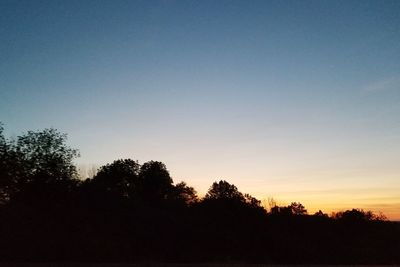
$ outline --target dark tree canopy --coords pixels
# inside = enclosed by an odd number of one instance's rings
[[[56,181],[57,180],[66,180],[76,178],[76,168],[72,161],[79,155],[77,150],[70,148],[66,145],[67,135],[60,133],[54,129],[44,129],[46,130],[36,132],[32,131],[28,131],[27,134],[18,137],[15,147],[16,150],[22,158],[22,161],[26,164],[28,175],[32,177],[45,176],[49,179]]]
[[[259,200],[248,194],[241,193],[236,186],[223,180],[213,183],[204,198],[198,198],[195,189],[184,182],[174,183],[164,163],[157,161],[150,161],[141,165],[133,159],[119,159],[101,167],[93,178],[79,181],[72,161],[79,153],[66,145],[66,136],[53,129],[27,133],[12,139],[5,138],[0,123],[0,261],[55,262],[119,262],[140,263],[145,262],[194,263],[229,262],[319,264],[400,264],[400,224],[388,221],[383,215],[359,209],[346,210],[329,216],[320,211],[309,216],[305,207],[299,202],[293,202],[289,205],[280,207],[271,199],[269,213],[262,207]]]
[[[184,181],[173,186],[173,181],[165,165],[161,162],[153,161],[147,162],[142,165],[131,159],[120,159],[113,162],[114,163],[103,165],[92,179],[87,179],[84,183],[85,188],[90,190],[90,192],[107,193],[116,196],[127,198],[133,200],[156,202],[163,200],[172,200],[180,203],[184,205],[192,205],[198,201],[197,193],[194,188],[189,186]]]
[[[386,217],[382,214],[377,215],[370,211],[365,211],[362,209],[352,209],[350,210],[343,211],[335,214],[334,217],[339,220],[351,222],[371,221],[375,220],[378,221],[382,221],[386,220]]]
[[[181,183],[176,184],[173,189],[171,195],[172,199],[180,201],[188,205],[190,205],[194,204],[198,202],[198,199],[196,190],[192,187],[188,186],[185,182],[179,182]]]
[[[62,182],[74,181],[77,177],[76,167],[73,163],[73,159],[79,156],[78,151],[69,147],[66,145],[67,135],[60,133],[54,129],[46,129],[42,131],[28,131],[26,134],[19,136],[15,139],[8,139],[3,136],[3,126],[0,129],[0,191],[3,199],[9,199],[11,195],[26,188],[30,184],[52,184]]]
[[[138,182],[139,172],[140,166],[138,162],[131,159],[120,159],[113,162],[113,163],[102,166],[92,180],[93,186],[97,187],[98,189],[124,197],[132,197],[134,193],[138,190],[139,185]]]
[[[279,206],[275,205],[271,207],[271,209],[270,213],[276,215],[286,216],[297,215],[307,215],[307,209],[299,202],[292,202],[290,205],[286,206]]]
[[[4,131],[4,127],[2,123],[0,121],[0,149],[2,149],[5,144],[5,138],[3,133]]]
[[[320,210],[316,212],[315,212],[313,216],[325,218],[328,218],[328,214],[324,213],[324,212]]]
[[[234,185],[227,182],[223,180],[218,181],[220,182],[214,182],[210,188],[205,196],[205,199],[228,199],[235,200],[244,201],[244,197],[242,193],[238,191],[237,187]]]
[[[305,215],[307,214],[307,210],[305,208],[301,203],[297,202],[292,202],[289,206],[290,209],[292,214],[295,215]]]
[[[145,199],[152,200],[150,201],[156,200],[167,199],[173,187],[173,181],[164,163],[157,161],[150,161],[143,164],[140,169],[139,176],[140,181],[141,185],[141,193]]]
[[[254,197],[249,194],[244,194],[244,198],[246,203],[251,206],[256,207],[261,207],[261,201]]]
[[[10,148],[10,142],[7,141],[3,133],[4,129],[2,124],[0,122],[0,204],[8,200],[11,192],[14,191],[15,181],[15,176],[19,167],[18,161],[16,156],[14,152]]]

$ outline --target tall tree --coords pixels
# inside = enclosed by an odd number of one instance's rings
[[[141,193],[144,199],[152,201],[156,201],[160,200],[167,199],[173,188],[173,181],[164,163],[157,161],[150,161],[143,164],[140,169],[139,176],[140,181],[141,185]]]
[[[214,182],[210,188],[205,196],[205,199],[228,199],[244,201],[245,199],[242,193],[238,191],[237,187],[234,185],[227,182],[227,181],[222,180],[218,182]]]
[[[197,203],[198,199],[196,190],[192,187],[188,186],[185,182],[180,182],[174,186],[172,192],[171,197],[175,200],[181,201],[187,205],[191,205]]]
[[[45,182],[51,182],[59,180],[68,180],[77,178],[77,173],[75,165],[73,163],[73,159],[79,156],[78,151],[69,147],[66,145],[67,135],[59,132],[55,129],[50,128],[42,131],[29,131],[25,134],[17,138],[15,148],[22,161],[25,166],[28,176],[32,179],[40,177],[47,180]]]
[[[138,162],[131,159],[119,159],[109,164],[102,166],[97,173],[93,178],[91,182],[93,186],[102,191],[112,193],[119,196],[124,197],[133,197],[134,192],[138,190],[138,179],[140,166]]]
[[[77,172],[72,160],[79,155],[78,151],[66,145],[67,135],[60,133],[54,129],[46,129],[42,131],[30,131],[14,139],[8,139],[3,136],[3,127],[0,127],[0,190],[2,201],[8,201],[12,195],[27,188],[32,188],[32,184],[51,184],[74,181],[77,177]]]

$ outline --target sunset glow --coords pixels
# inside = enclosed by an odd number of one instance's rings
[[[68,134],[69,145],[80,150],[81,157],[76,161],[78,167],[100,166],[121,158],[131,158],[142,163],[153,159],[165,163],[175,182],[184,181],[203,195],[214,181],[224,179],[236,185],[240,190],[264,201],[272,197],[279,203],[286,205],[294,201],[300,202],[312,213],[321,210],[327,213],[353,208],[383,212],[390,220],[400,220],[400,1],[253,1],[155,1],[50,1],[42,5],[37,1],[3,1],[0,5],[0,121],[4,123],[7,135],[12,137],[25,131],[53,127]]]

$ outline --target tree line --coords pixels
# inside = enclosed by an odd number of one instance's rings
[[[30,131],[15,138],[5,138],[4,129],[0,124],[0,260],[9,262],[18,261],[58,261],[161,262],[238,262],[261,263],[388,264],[400,263],[400,223],[388,221],[383,215],[359,209],[346,210],[329,216],[321,211],[311,215],[301,203],[293,202],[287,206],[278,206],[272,200],[268,211],[259,200],[248,194],[241,193],[236,186],[224,180],[214,182],[204,197],[199,197],[195,189],[184,182],[174,183],[164,163],[157,161],[151,161],[141,164],[133,159],[119,159],[101,167],[93,177],[83,180],[79,178],[73,161],[80,153],[66,145],[67,136],[54,129],[46,129],[42,131]]]

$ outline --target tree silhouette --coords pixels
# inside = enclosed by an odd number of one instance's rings
[[[133,197],[134,193],[138,191],[139,187],[139,172],[140,166],[137,161],[130,159],[119,159],[109,164],[102,166],[97,173],[93,178],[91,182],[94,187],[99,190],[106,192],[111,193],[117,196],[126,197],[124,198]]]
[[[141,185],[141,194],[143,198],[151,202],[156,201],[154,202],[167,199],[172,190],[173,186],[173,181],[164,163],[156,161],[150,161],[143,164],[140,169],[139,176],[140,181]]]
[[[271,208],[270,213],[276,215],[288,216],[295,215],[305,215],[307,214],[307,210],[305,208],[301,203],[297,202],[292,202],[290,205],[286,206],[276,206],[276,205]]]
[[[17,181],[21,179],[22,173],[22,167],[20,163],[20,160],[16,152],[12,142],[6,139],[3,133],[4,128],[1,122],[0,124],[0,204],[3,204],[9,201],[10,197],[17,189]]]
[[[192,187],[188,186],[185,182],[180,182],[173,187],[172,193],[171,195],[172,199],[180,201],[186,204],[187,205],[192,205],[198,202],[198,198],[196,190]]]
[[[320,210],[316,212],[312,215],[314,216],[324,218],[328,218],[328,214],[324,213],[324,212]]]
[[[338,212],[334,214],[334,218],[340,220],[350,222],[359,222],[374,221],[372,220],[379,221],[383,221],[387,220],[386,216],[382,214],[378,214],[378,215],[375,214],[371,211],[365,211],[362,209],[350,209],[352,210],[341,211],[343,212]]]
[[[270,209],[271,214],[275,215],[288,216],[293,215],[293,212],[291,207],[289,206],[275,206]]]
[[[260,208],[261,206],[261,201],[256,198],[251,196],[252,195],[246,194],[244,194],[244,198],[246,203],[251,206]]]
[[[216,200],[221,199],[228,199],[232,200],[245,201],[245,199],[242,193],[238,191],[237,187],[223,180],[218,181],[220,182],[214,182],[210,188],[205,196],[205,199],[212,199]]]
[[[248,194],[241,193],[235,185],[223,180],[213,183],[204,198],[198,198],[195,189],[184,182],[174,183],[164,163],[150,160],[142,165],[131,159],[119,159],[101,167],[93,178],[79,181],[72,161],[79,153],[66,145],[66,136],[52,129],[34,132],[30,131],[14,139],[4,138],[4,127],[0,124],[0,261],[11,262],[16,261],[43,262],[58,261],[81,262],[101,261],[146,262],[252,262],[267,263],[326,264],[400,264],[400,223],[387,221],[383,215],[360,209],[351,209],[329,216],[320,211],[309,217],[304,206],[298,202],[293,202],[289,205],[280,207],[270,198],[270,213],[260,206],[260,201]]]
[[[29,131],[25,134],[11,140],[6,139],[3,135],[3,129],[1,126],[0,133],[1,136],[0,141],[1,164],[0,169],[0,185],[3,198],[9,199],[12,195],[21,191],[39,187],[43,185],[67,183],[64,185],[76,183],[77,173],[75,166],[72,161],[79,155],[78,151],[69,147],[66,145],[67,135],[60,133],[54,129],[46,129],[42,131]]]
[[[307,211],[303,205],[299,202],[293,202],[288,206],[291,211],[292,214],[295,215],[306,215],[307,213]]]

